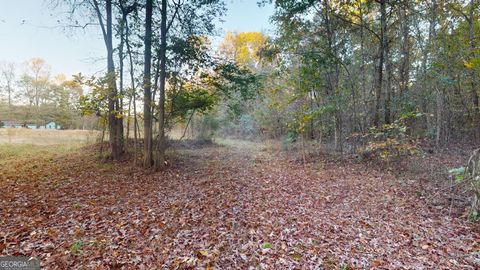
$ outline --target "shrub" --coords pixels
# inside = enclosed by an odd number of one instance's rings
[[[368,154],[373,153],[383,159],[388,159],[395,157],[414,155],[418,153],[418,149],[416,145],[416,141],[407,135],[407,127],[405,123],[405,119],[419,116],[419,114],[414,115],[408,114],[390,124],[383,124],[380,128],[374,127],[370,128],[369,132],[364,136],[368,138],[368,143],[364,153]]]

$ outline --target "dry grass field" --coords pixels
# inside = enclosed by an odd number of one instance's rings
[[[43,145],[70,144],[86,143],[90,142],[94,142],[98,133],[97,131],[83,130],[44,130],[22,129],[0,129],[0,144],[20,144]]]
[[[98,131],[80,130],[42,130],[20,129],[0,129],[0,163],[10,159],[14,159],[24,157],[40,156],[44,155],[61,154],[95,142],[98,137]]]

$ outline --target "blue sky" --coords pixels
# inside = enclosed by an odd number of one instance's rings
[[[101,71],[104,65],[103,59],[105,54],[104,44],[101,35],[100,29],[94,26],[84,31],[58,29],[59,10],[53,10],[47,5],[48,1],[40,0],[0,0],[1,4],[0,13],[0,61],[14,62],[19,64],[34,57],[43,58],[52,68],[52,74],[63,73],[68,76],[80,72],[87,74],[93,74]],[[273,6],[258,7],[257,0],[226,0],[228,9],[227,15],[223,18],[225,22],[219,25],[223,31],[260,31],[268,33],[272,28],[269,19],[273,12]]]

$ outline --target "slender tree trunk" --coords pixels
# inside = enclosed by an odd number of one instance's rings
[[[151,61],[152,55],[151,51],[152,37],[152,20],[153,4],[153,0],[147,0],[146,4],[145,27],[145,39],[144,43],[145,47],[144,60],[144,80],[143,84],[144,92],[144,167],[151,167],[153,164],[153,149],[152,116],[152,112],[151,77]]]
[[[334,44],[334,34],[331,21],[330,14],[330,4],[328,0],[323,0],[324,10],[324,22],[327,34],[328,48],[331,55],[332,53],[334,60],[331,70],[327,70],[328,91],[327,95],[332,95],[334,99],[335,106],[335,110],[333,114],[334,120],[334,146],[336,151],[342,151],[343,147],[342,136],[343,138],[342,129],[342,113],[339,107],[338,100],[338,87],[339,75],[338,58],[337,51]]]
[[[129,59],[130,76],[131,88],[131,93],[133,105],[134,124],[134,163],[136,164],[137,160],[138,144],[138,123],[137,119],[136,98],[136,91],[134,69],[134,65],[131,47],[130,44],[129,39],[130,31],[129,33],[128,19],[129,18],[125,17],[125,43],[127,48],[127,52]]]
[[[405,0],[400,10],[401,27],[402,35],[402,45],[401,49],[402,57],[400,69],[400,75],[399,90],[402,95],[408,91],[410,78],[409,76],[410,70],[410,17],[408,14],[409,5],[409,1]]]
[[[119,77],[119,88],[118,88],[120,96],[119,99],[120,99],[119,110],[123,110],[123,98],[124,94],[123,79],[124,66],[123,61],[123,48],[125,41],[124,33],[125,23],[125,15],[122,15],[122,18],[120,22],[120,43],[118,46],[118,57],[119,69],[118,73]],[[123,146],[126,151],[128,147],[128,129],[130,126],[130,105],[128,109],[129,109],[127,121],[127,144]],[[123,131],[123,126],[122,129]]]
[[[157,59],[154,65],[155,68],[153,69],[155,70],[153,83],[152,98],[152,104],[155,104],[155,98],[157,93],[156,93],[158,89],[158,85],[160,74],[160,54],[158,51],[157,55]],[[152,115],[154,115],[154,108],[152,105]]]
[[[167,26],[167,0],[162,0],[161,13],[161,33],[160,56],[160,71],[159,94],[159,102],[158,106],[159,112],[158,120],[159,124],[157,147],[157,154],[155,162],[155,169],[163,169],[165,166],[165,152],[166,148],[165,137],[165,96],[166,74],[166,52],[167,48],[166,44]]]
[[[427,72],[428,71],[427,66],[430,54],[429,55],[430,46],[433,42],[434,34],[435,34],[436,20],[437,0],[433,0],[431,4],[430,13],[428,36],[427,40],[423,46],[423,50],[421,64],[421,75],[422,73],[421,82],[421,88],[423,92],[422,96],[424,97],[421,102],[422,111],[425,113],[429,112],[429,105],[426,98],[424,98],[428,95],[429,89],[430,91],[435,88],[429,88]],[[430,117],[426,116],[425,119],[425,129],[429,129],[436,125],[430,122]],[[433,84],[436,82],[432,82]]]
[[[182,88],[177,86],[178,83],[177,76],[176,72],[173,72],[172,75],[173,78],[172,97],[170,100],[169,109],[169,113],[171,116],[174,112],[174,106],[175,98],[177,94],[177,88],[181,88],[180,89]]]
[[[471,91],[473,110],[474,132],[474,136],[476,141],[480,141],[480,114],[479,97],[478,92],[477,79],[478,79],[476,75],[477,71],[472,68],[469,72],[471,87]],[[469,25],[469,42],[470,56],[471,60],[476,59],[476,45],[474,28],[476,19],[475,18],[475,10],[477,9],[477,5],[475,0],[470,0],[469,19],[468,21]]]
[[[103,144],[105,135],[106,125],[104,124],[102,124],[102,132],[100,140],[100,156],[103,156]],[[103,120],[102,118],[101,120]]]
[[[121,116],[121,111],[119,111],[118,100],[115,77],[115,69],[113,55],[112,28],[112,0],[106,0],[105,3],[106,11],[105,40],[107,51],[107,70],[109,94],[108,95],[108,105],[109,139],[111,148],[112,158],[116,160],[120,159],[123,153],[123,128]]]
[[[378,52],[379,58],[377,69],[377,76],[375,86],[375,106],[373,119],[373,123],[375,127],[379,127],[380,125],[380,118],[381,96],[382,89],[383,75],[383,51],[380,47]]]
[[[376,101],[375,105],[374,118],[373,122],[376,127],[380,127],[380,117],[381,99],[383,79],[384,54],[385,50],[386,37],[386,0],[380,0],[381,20],[381,25],[380,42],[378,52],[377,80],[375,87],[375,95]]]
[[[443,102],[444,104],[443,90],[439,89],[438,83],[434,80],[432,81],[433,87],[434,92],[435,90],[436,98],[436,130],[435,143],[437,148],[439,148],[441,144],[442,134],[444,133],[442,124],[443,120]],[[431,20],[429,28],[429,41],[432,45],[432,50],[433,54],[436,54],[437,46],[437,35],[436,31],[437,15],[437,1],[435,0],[432,3],[431,16]]]
[[[130,127],[131,119],[131,109],[133,96],[130,96],[128,102],[127,116],[127,120],[126,125],[127,125],[126,130],[126,140],[128,146],[130,131],[131,125]],[[127,149],[126,151],[128,152]]]
[[[437,148],[440,147],[441,143],[442,134],[443,110],[443,94],[441,90],[436,87],[436,136],[436,140],[435,140]]]
[[[185,136],[187,132],[188,128],[195,113],[195,110],[193,110],[187,122],[184,130],[182,134],[182,135],[179,140],[181,141]]]
[[[386,81],[385,90],[385,95],[384,110],[385,116],[384,118],[385,124],[390,124],[392,120],[391,109],[391,99],[392,94],[391,79],[392,77],[391,62],[389,58],[390,52],[390,45],[388,41],[387,41],[384,48],[385,48],[385,56],[384,54],[385,62]],[[388,40],[388,34],[387,36],[386,40],[387,38]]]
[[[314,140],[315,138],[314,125],[314,121],[313,117],[312,117],[309,122],[310,122],[309,132],[309,136],[311,140]],[[312,110],[313,112],[314,107],[313,103],[314,95],[313,89],[310,93],[312,94],[310,95],[309,96],[309,102],[310,110]]]
[[[363,109],[362,108],[363,115],[361,131],[365,130],[369,124],[367,122],[369,107],[369,100],[367,97],[366,85],[367,81],[366,76],[367,72],[366,67],[365,42],[364,26],[364,19],[362,1],[359,1],[359,10],[360,22],[361,26],[360,29],[361,42],[360,40],[361,62],[361,75],[362,73],[361,86],[362,91]]]
[[[136,100],[136,94],[134,90],[133,97],[133,104],[134,122],[134,149],[135,155],[134,153],[135,162],[136,164],[136,160],[138,149],[138,143],[139,129],[137,117]]]

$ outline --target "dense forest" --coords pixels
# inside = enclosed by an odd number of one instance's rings
[[[477,1],[275,1],[276,11],[274,18],[278,28],[277,35],[267,40],[255,53],[259,58],[244,59],[241,49],[235,54],[236,62],[244,64],[262,80],[261,98],[251,107],[249,102],[244,103],[240,118],[251,119],[256,131],[268,136],[289,136],[332,141],[336,151],[349,151],[367,135],[385,135],[412,139],[425,138],[431,139],[437,147],[457,141],[478,143],[480,131],[478,91],[478,50],[477,46],[479,30],[478,19],[479,8]],[[248,48],[256,48],[253,42]]]
[[[105,52],[104,73],[93,75],[79,73],[68,79],[63,75],[53,76],[45,60],[34,58],[21,65],[5,63],[0,67],[0,119],[43,124],[53,120],[66,129],[97,129],[101,140],[91,150],[100,150],[102,162],[117,169],[100,168],[100,172],[78,176],[103,180],[79,186],[79,194],[90,194],[97,189],[108,194],[107,187],[136,190],[127,197],[141,206],[130,214],[137,218],[133,226],[144,225],[145,202],[159,201],[152,192],[139,192],[141,184],[164,195],[169,204],[148,211],[167,213],[162,229],[166,235],[193,234],[198,242],[211,238],[203,226],[220,226],[212,230],[218,232],[225,229],[213,221],[219,213],[204,209],[231,208],[221,219],[235,233],[216,236],[227,246],[199,250],[179,258],[189,244],[175,242],[173,254],[163,250],[161,262],[144,258],[135,262],[130,253],[117,255],[126,257],[124,264],[109,264],[110,268],[139,266],[140,261],[170,269],[213,268],[226,265],[238,269],[254,265],[262,269],[279,269],[301,267],[316,269],[397,269],[405,265],[410,269],[428,269],[440,264],[445,269],[475,269],[479,266],[478,225],[480,213],[480,0],[260,0],[257,6],[274,6],[271,32],[227,32],[219,39],[220,23],[227,10],[227,0],[49,0],[49,7],[63,12],[59,22],[66,31],[95,29],[102,34]],[[96,171],[96,161],[77,156],[64,161],[72,166],[80,159],[85,172]],[[352,235],[358,235],[359,242],[373,231],[382,236],[354,247],[346,245]],[[320,240],[315,233],[326,228],[342,240],[335,247],[336,239]],[[267,142],[276,142],[280,154],[262,153]],[[197,149],[198,145],[215,145],[216,141],[225,141],[233,150],[218,149],[213,146]],[[329,243],[328,254],[318,259],[315,255],[324,240]],[[190,224],[199,212],[212,218],[197,226]],[[412,252],[395,252],[391,241],[404,243]],[[132,182],[114,182],[110,176],[116,174]],[[111,217],[111,212],[92,204],[94,210]],[[101,205],[111,203],[108,195],[95,201]],[[83,244],[70,248],[71,254],[79,254]],[[159,187],[152,181],[158,176],[166,181]],[[180,233],[175,222],[191,229]],[[75,257],[74,262],[86,263],[86,257]],[[191,196],[200,196],[199,203],[190,203]],[[449,218],[456,207],[459,220]],[[423,229],[435,232],[435,236],[419,233]],[[73,211],[82,211],[85,206],[79,202]],[[386,236],[386,231],[393,232],[395,241]],[[192,179],[193,192],[184,179]],[[167,245],[169,238],[164,238],[159,246]],[[59,267],[75,265],[69,260]],[[288,230],[286,224],[294,224],[296,229]],[[355,225],[366,229],[358,234]],[[377,245],[390,247],[380,252]],[[122,209],[120,198],[114,205]],[[272,250],[286,252],[277,256]],[[295,242],[298,233],[303,242]],[[234,219],[239,212],[243,220]],[[442,225],[448,232],[440,234]],[[72,197],[72,189],[64,189]]]

